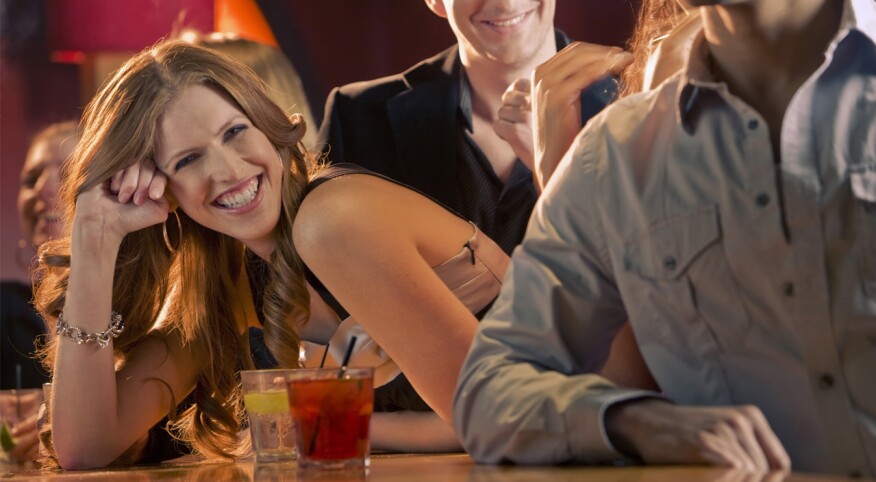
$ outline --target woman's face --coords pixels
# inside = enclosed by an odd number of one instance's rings
[[[155,158],[156,166],[168,176],[168,188],[182,210],[196,222],[208,228],[238,239],[262,257],[274,249],[273,231],[279,219],[282,172],[280,157],[268,139],[228,97],[202,85],[194,85],[186,88],[170,105],[158,124],[158,145]]]
[[[37,247],[51,238],[58,238],[62,233],[60,214],[57,209],[56,200],[60,184],[60,171],[62,162],[71,155],[76,143],[75,136],[56,135],[39,141],[31,146],[21,173],[21,183],[18,198],[18,209],[22,232],[28,242]]]

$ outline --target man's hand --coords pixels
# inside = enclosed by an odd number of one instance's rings
[[[540,187],[544,187],[559,162],[582,127],[581,122],[580,94],[595,82],[607,75],[617,75],[632,62],[633,56],[619,48],[579,42],[575,42],[567,46],[547,61],[536,68],[532,76],[532,94],[534,165]]]
[[[631,455],[637,455],[647,464],[709,464],[757,471],[790,470],[790,459],[781,443],[774,433],[760,410],[754,406],[714,407],[701,407],[679,406],[660,400],[647,399],[630,401],[611,407],[606,414],[605,421],[606,430],[611,441],[619,449]]]
[[[494,130],[498,136],[510,144],[516,155],[531,171],[535,172],[534,165],[532,121],[532,112],[530,92],[530,79],[521,78],[512,83],[502,95],[502,104],[493,123]]]

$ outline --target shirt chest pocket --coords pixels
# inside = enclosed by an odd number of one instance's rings
[[[679,214],[652,226],[646,234],[625,244],[624,255],[624,268],[631,275],[638,313],[630,314],[650,321],[644,329],[672,343],[685,342],[699,350],[723,350],[743,341],[750,327],[750,318],[745,308],[741,294],[727,262],[723,247],[717,206],[709,205]]]

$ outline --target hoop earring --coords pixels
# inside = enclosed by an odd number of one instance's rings
[[[170,214],[173,214],[176,220],[177,238],[177,243],[176,247],[171,243],[169,235],[168,236],[167,220],[162,224],[162,232],[165,245],[171,255],[175,254],[181,245],[182,241],[182,226],[180,217],[176,210],[169,212],[168,221],[170,218]]]

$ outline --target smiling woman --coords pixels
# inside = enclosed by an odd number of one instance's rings
[[[418,193],[360,168],[319,165],[300,143],[306,125],[297,114],[289,118],[268,97],[261,82],[247,68],[211,50],[180,42],[165,42],[132,58],[87,106],[81,142],[74,153],[59,202],[67,222],[66,236],[41,248],[42,283],[35,299],[49,325],[63,327],[44,352],[44,362],[54,373],[51,430],[54,454],[64,468],[86,468],[142,459],[150,445],[149,428],[169,413],[177,435],[208,456],[231,457],[246,451],[238,436],[242,420],[238,370],[255,365],[246,338],[249,326],[265,326],[265,343],[280,366],[297,367],[300,339],[341,347],[352,332],[368,340],[350,364],[379,367],[375,407],[392,413],[376,413],[371,427],[374,447],[411,451],[459,449],[458,442],[449,424],[451,398],[460,367],[476,329],[476,317],[497,295],[508,259],[501,249],[470,223]],[[166,247],[164,224],[171,210],[179,221],[179,242]],[[180,414],[174,409],[189,393],[194,404]]]

